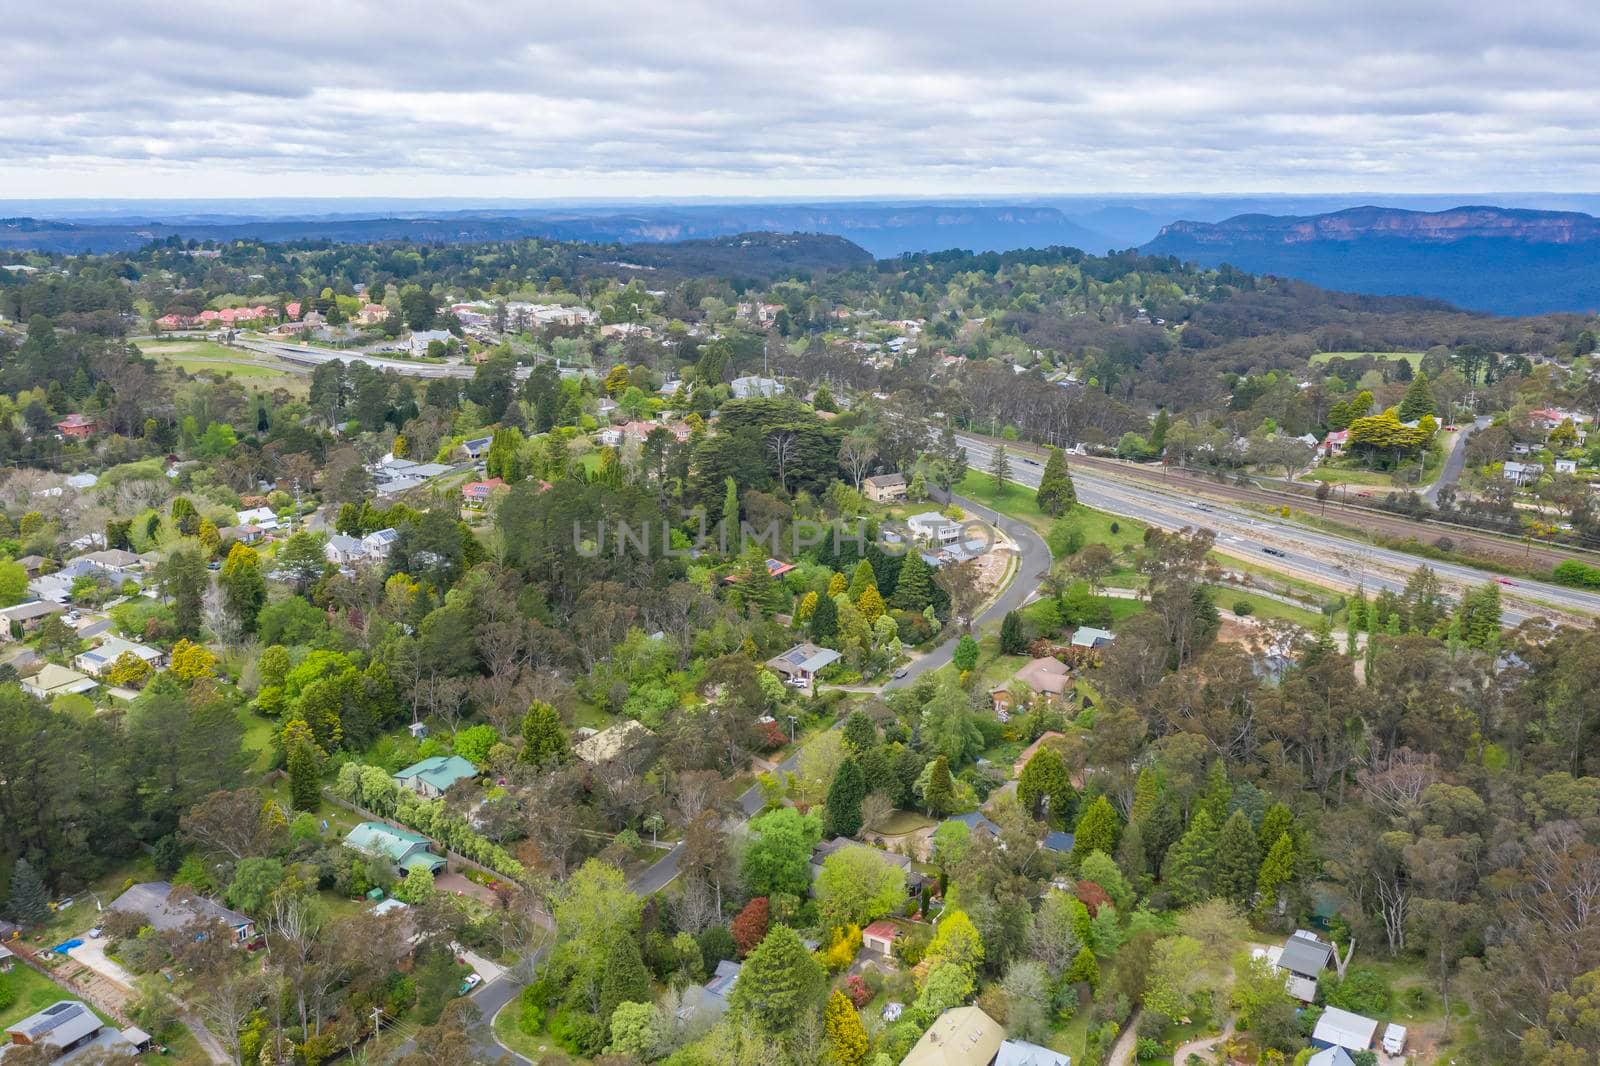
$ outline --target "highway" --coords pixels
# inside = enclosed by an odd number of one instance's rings
[[[272,340],[238,339],[233,342],[234,346],[303,365],[312,366],[334,361],[349,362],[359,361],[376,368],[422,378],[473,378],[476,366],[456,363],[437,364],[387,358],[351,350],[336,350]]]
[[[1169,531],[1193,526],[1215,529],[1220,552],[1349,593],[1362,584],[1370,593],[1386,588],[1398,593],[1417,566],[1428,565],[1455,594],[1498,578],[1495,574],[1456,563],[1427,559],[1314,530],[1283,519],[1126,480],[1074,466],[1072,475],[1079,500],[1086,505],[1122,517],[1132,518]],[[1600,594],[1519,578],[1500,579],[1504,620],[1511,626],[1533,617],[1600,616]],[[973,471],[987,471],[993,463],[992,443],[980,438],[957,434]],[[1014,452],[1010,457],[1011,481],[1036,489],[1043,469]]]

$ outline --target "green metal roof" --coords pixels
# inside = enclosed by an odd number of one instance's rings
[[[396,780],[403,782],[413,778],[419,778],[442,792],[459,781],[477,776],[476,766],[459,756],[431,756],[394,774]]]
[[[369,821],[361,823],[354,827],[346,837],[345,843],[349,846],[370,854],[385,856],[397,864],[402,864],[406,861],[408,854],[418,850],[426,851],[431,845],[429,839],[419,834],[382,823]]]

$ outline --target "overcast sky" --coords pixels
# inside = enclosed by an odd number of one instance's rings
[[[1140,192],[1600,190],[1600,17],[1582,0],[1383,0],[1131,0],[985,4],[816,2],[726,4],[659,0],[570,3],[407,2],[137,3],[80,0],[7,4],[0,69],[0,197],[408,196],[757,196]]]

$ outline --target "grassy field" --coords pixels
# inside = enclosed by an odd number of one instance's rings
[[[254,773],[263,773],[270,768],[272,757],[271,745],[274,733],[277,728],[276,723],[251,711],[242,705],[237,712],[238,719],[245,730],[242,743],[246,751],[256,752],[255,758],[250,769]]]
[[[1317,353],[1310,358],[1310,365],[1316,365],[1325,363],[1334,358],[1357,359],[1369,356],[1385,360],[1405,360],[1412,364],[1413,369],[1417,368],[1424,353],[1418,352],[1383,352],[1340,351]]]
[[[1232,611],[1237,603],[1244,602],[1251,606],[1251,617],[1289,621],[1308,629],[1313,629],[1320,623],[1322,616],[1319,612],[1306,608],[1290,605],[1274,598],[1240,590],[1230,586],[1215,586],[1216,602],[1219,607]]]
[[[166,365],[193,374],[209,372],[238,379],[245,383],[294,389],[306,387],[306,376],[291,365],[271,357],[244,350],[229,348],[210,341],[188,339],[168,341],[156,339],[147,339],[139,342],[142,351]]]
[[[34,1013],[61,999],[77,998],[70,993],[19,961],[10,974],[0,976],[0,986],[8,987],[17,994],[10,1007],[0,1010],[0,1029]]]
[[[493,1029],[496,1039],[506,1047],[528,1059],[538,1063],[549,1051],[560,1049],[548,1035],[530,1036],[522,1031],[517,1024],[521,1011],[517,1000],[513,1000],[493,1018]]]
[[[1053,524],[1059,521],[1072,521],[1082,530],[1085,543],[1103,543],[1115,553],[1142,544],[1145,525],[1134,520],[1118,517],[1078,504],[1059,519],[1045,514],[1037,507],[1034,490],[1010,481],[1006,482],[1002,491],[996,492],[993,476],[970,469],[966,476],[954,489],[957,493],[1011,517],[1027,522],[1042,534],[1048,534]]]

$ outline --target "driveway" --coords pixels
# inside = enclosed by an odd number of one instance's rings
[[[70,958],[81,963],[103,977],[131,991],[135,990],[135,980],[132,974],[105,954],[105,948],[108,943],[108,938],[92,938],[84,937],[81,945],[70,949],[67,953]]]
[[[1437,480],[1422,490],[1421,496],[1431,506],[1436,505],[1439,492],[1446,487],[1453,487],[1458,481],[1465,464],[1465,450],[1468,439],[1472,433],[1489,425],[1492,420],[1486,417],[1479,417],[1472,423],[1461,427],[1458,433]]]

